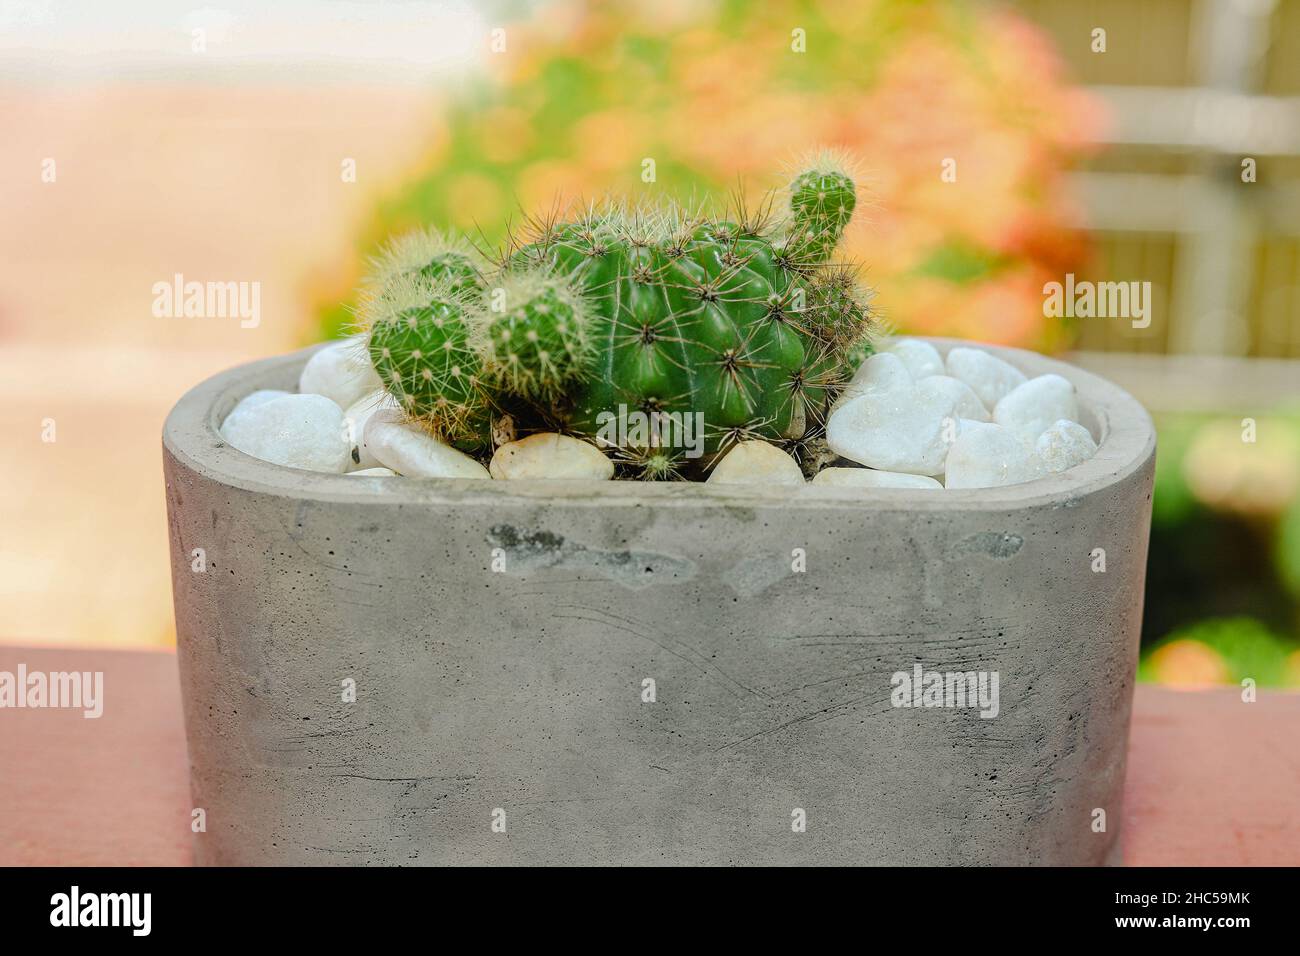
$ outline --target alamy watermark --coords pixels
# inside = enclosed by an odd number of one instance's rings
[[[910,673],[898,670],[891,677],[891,705],[895,707],[915,707],[978,708],[982,719],[995,718],[999,712],[999,671],[947,671],[927,670],[918,662]]]
[[[78,885],[73,885],[68,893],[56,893],[51,898],[50,925],[54,927],[128,927],[136,937],[151,935],[151,892],[103,893],[82,892]]]
[[[175,273],[171,282],[163,281],[155,282],[152,287],[152,314],[159,318],[239,318],[241,328],[256,328],[260,323],[260,281],[185,281],[183,274]]]
[[[1044,303],[1044,317],[1051,318],[1130,318],[1133,329],[1145,329],[1151,325],[1152,294],[1150,281],[1102,282],[1076,281],[1073,273],[1066,273],[1064,284],[1053,280],[1043,285]]]
[[[26,664],[20,662],[16,672],[0,671],[0,709],[48,708],[55,709],[83,709],[83,717],[89,719],[99,718],[103,712],[103,672],[56,672],[28,671]]]
[[[597,440],[607,446],[626,448],[630,447],[683,449],[685,458],[700,458],[704,450],[704,412],[671,412],[631,410],[624,404],[619,404],[617,413],[606,410],[596,416]]]

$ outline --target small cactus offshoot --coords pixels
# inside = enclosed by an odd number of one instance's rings
[[[852,267],[832,257],[857,204],[855,180],[841,165],[823,156],[793,177],[784,211],[735,203],[723,216],[675,206],[644,208],[611,203],[586,207],[569,221],[532,221],[489,269],[468,243],[431,231],[392,242],[376,262],[363,312],[373,366],[414,421],[463,449],[489,447],[493,421],[507,417],[520,432],[555,429],[594,438],[611,415],[639,414],[657,421],[702,416],[702,441],[686,455],[655,430],[611,449],[626,474],[655,480],[697,473],[738,440],[804,441],[819,435],[831,401],[873,345],[869,298]]]
[[[419,273],[392,275],[362,309],[368,331],[367,346],[372,365],[390,393],[410,417],[438,437],[461,448],[476,448],[486,444],[489,434],[489,399],[484,379],[482,355],[471,344],[471,329],[477,317],[477,300],[448,281],[431,279]]]
[[[439,282],[454,292],[468,292],[482,288],[481,258],[471,244],[463,238],[451,236],[436,230],[426,229],[406,233],[390,240],[373,261],[369,281],[371,294],[376,294],[392,279],[403,277],[420,277]]]
[[[480,349],[489,373],[502,390],[519,398],[544,403],[554,402],[570,386],[586,378],[595,350],[590,334],[591,308],[566,279],[532,271],[502,275],[500,284],[488,292],[486,321],[482,323]]]
[[[797,175],[789,187],[792,227],[789,234],[794,245],[810,262],[825,263],[841,239],[845,228],[851,219],[857,203],[857,188],[852,176],[835,157],[826,153]]]

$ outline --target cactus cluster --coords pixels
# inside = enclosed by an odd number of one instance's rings
[[[736,201],[723,215],[676,206],[652,208],[607,202],[567,219],[530,220],[495,259],[480,254],[463,240],[425,231],[394,241],[375,262],[361,311],[372,366],[413,421],[468,452],[490,447],[494,424],[508,414],[516,430],[558,430],[595,439],[638,476],[660,480],[698,473],[735,441],[757,437],[794,445],[817,438],[832,398],[871,347],[872,321],[855,269],[832,258],[857,203],[854,181],[841,165],[825,157],[793,178],[783,210],[770,200],[754,210]],[[632,414],[660,424],[688,417],[702,425],[702,437],[692,450],[674,446],[658,428],[605,431],[609,419]]]

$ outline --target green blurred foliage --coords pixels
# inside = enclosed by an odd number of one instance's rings
[[[1291,504],[1280,523],[1276,549],[1276,564],[1280,577],[1293,597],[1300,603],[1300,497]]]
[[[1153,499],[1153,528],[1175,528],[1191,519],[1197,508],[1197,504],[1183,473],[1183,463],[1193,438],[1204,420],[1203,416],[1166,414],[1157,418],[1158,440]]]
[[[1262,685],[1285,686],[1288,655],[1300,650],[1300,496],[1294,493],[1271,509],[1249,508],[1244,495],[1227,494],[1227,499],[1207,502],[1197,497],[1195,469],[1206,467],[1206,454],[1193,464],[1196,443],[1217,435],[1208,463],[1223,473],[1239,467],[1244,475],[1264,466],[1267,449],[1235,440],[1222,444],[1222,436],[1239,434],[1240,419],[1206,414],[1163,414],[1156,416],[1158,441],[1140,679],[1152,679],[1151,654],[1177,640],[1190,639],[1206,645],[1222,658],[1233,681],[1252,676]],[[1273,454],[1291,447],[1283,438],[1300,437],[1300,414],[1288,409],[1260,419],[1273,442]],[[1285,469],[1263,471],[1283,495],[1294,476]],[[1218,453],[1234,455],[1236,460],[1218,457]]]
[[[1139,680],[1151,681],[1156,678],[1151,664],[1152,654],[1175,641],[1190,640],[1204,645],[1217,654],[1225,666],[1228,680],[1236,685],[1246,678],[1253,679],[1259,687],[1289,687],[1288,658],[1296,646],[1277,635],[1261,622],[1251,617],[1207,618],[1177,630],[1158,642],[1144,658],[1138,672]]]

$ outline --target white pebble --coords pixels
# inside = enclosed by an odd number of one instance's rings
[[[238,402],[224,420],[222,425],[223,429],[229,424],[238,422],[240,418],[250,410],[271,400],[289,395],[288,391],[266,389],[253,392]]]
[[[498,479],[580,479],[607,480],[613,477],[614,463],[594,445],[569,436],[556,433],[539,433],[500,446],[493,455],[489,468],[492,477]]]
[[[1049,473],[1062,472],[1091,458],[1097,452],[1097,445],[1089,431],[1078,423],[1064,419],[1057,421],[1042,432],[1035,444],[1035,451],[1045,471]]]
[[[938,351],[929,343],[919,339],[904,338],[897,340],[888,348],[888,352],[898,357],[908,369],[914,379],[919,380],[928,376],[944,374],[944,362]]]
[[[380,388],[382,383],[370,364],[364,336],[354,336],[318,349],[307,361],[300,376],[299,392],[305,394],[319,394],[331,399],[343,409],[348,408],[368,393]]]
[[[907,367],[900,357],[890,351],[871,355],[865,359],[852,378],[852,382],[864,389],[890,389],[911,383],[914,379]]]
[[[376,467],[379,463],[364,442],[365,426],[373,414],[382,408],[394,410],[400,409],[399,403],[387,391],[380,389],[367,394],[344,411],[344,418],[348,431],[353,467],[360,469]]]
[[[871,468],[927,476],[942,472],[950,443],[955,436],[958,419],[971,417],[971,403],[984,411],[968,388],[945,376],[931,376],[911,385],[866,391],[853,397],[832,411],[827,421],[826,438],[829,447],[839,455]],[[958,414],[958,404],[968,413]]]
[[[358,469],[347,473],[350,476],[396,476],[396,472],[384,467],[372,467],[370,468]]]
[[[238,402],[230,414],[232,415],[241,409],[253,408],[272,400],[292,394],[291,392],[285,390],[269,389],[260,389],[251,393]]]
[[[439,441],[419,428],[401,420],[401,412],[385,409],[372,414],[366,426],[363,440],[373,456],[384,466],[402,475],[411,477],[490,478],[488,470],[471,457]]]
[[[948,352],[946,362],[947,374],[964,382],[970,387],[988,409],[994,409],[999,401],[1012,390],[1027,381],[1026,376],[1009,363],[983,350],[957,346]]]
[[[1015,484],[1031,480],[1039,476],[1040,466],[1032,448],[1013,431],[996,424],[967,423],[952,446],[947,457],[945,472],[945,486],[950,489],[959,488],[983,488]]]
[[[220,432],[230,445],[251,456],[277,464],[319,472],[342,473],[350,463],[350,447],[341,409],[331,400],[319,395],[286,395],[263,401],[228,417]]]
[[[886,391],[910,385],[913,380],[911,374],[901,359],[892,353],[887,352],[872,354],[861,364],[843,391],[836,404],[838,406],[867,391]]]
[[[989,411],[973,390],[965,383],[955,378],[944,375],[932,375],[923,380],[930,386],[937,389],[951,398],[953,405],[952,413],[958,418],[981,422],[990,421]]]
[[[718,484],[755,484],[800,485],[805,483],[804,475],[797,462],[785,451],[764,441],[740,441],[715,464],[707,482]]]
[[[1061,419],[1078,421],[1078,406],[1074,387],[1067,379],[1055,374],[1044,374],[1019,385],[1000,400],[994,409],[993,420],[998,424],[1017,432],[1022,439],[1032,443],[1051,424]]]
[[[931,477],[864,468],[830,467],[818,472],[812,480],[813,484],[840,487],[903,488],[922,489],[942,489],[942,483]]]

